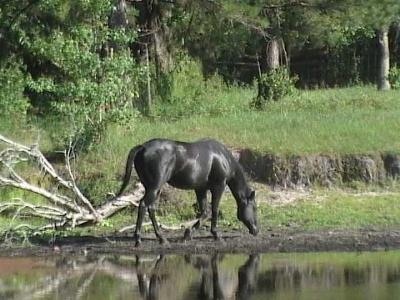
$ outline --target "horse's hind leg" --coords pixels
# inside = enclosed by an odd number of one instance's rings
[[[143,221],[146,211],[146,207],[147,209],[154,228],[156,235],[162,244],[166,240],[161,236],[159,227],[155,217],[155,208],[154,210],[155,203],[159,194],[159,189],[146,189],[144,197],[140,201],[137,219],[135,232],[134,237],[136,241],[136,246],[139,246],[141,242],[140,234]]]
[[[197,229],[201,227],[202,223],[207,219],[207,189],[203,189],[205,190],[195,190],[196,194],[197,201],[200,212],[201,213],[197,216],[198,220],[193,226],[186,229],[184,235],[184,240],[190,240],[192,236],[192,233],[193,229]]]

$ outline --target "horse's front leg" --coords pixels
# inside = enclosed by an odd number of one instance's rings
[[[216,186],[211,189],[212,198],[211,209],[212,207],[211,227],[211,232],[213,235],[215,240],[220,240],[220,237],[217,231],[217,225],[219,209],[219,204],[223,193],[225,188],[225,183]]]
[[[168,244],[168,242],[166,238],[162,236],[160,228],[155,216],[155,208],[154,204],[148,207],[148,211],[155,233],[161,244]]]

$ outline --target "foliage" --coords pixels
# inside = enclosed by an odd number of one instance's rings
[[[68,117],[72,125],[70,129],[75,135],[75,139],[85,148],[92,142],[99,139],[107,124],[111,122],[117,122],[122,123],[134,117],[137,113],[133,105],[138,93],[138,84],[141,71],[127,51],[121,51],[109,57],[100,58],[95,54],[74,49],[70,51],[73,58],[68,62],[63,55],[63,65],[65,70],[70,70],[74,75],[74,80],[58,81],[43,77],[30,81],[29,86],[31,90],[41,94],[48,95],[54,99],[50,103],[53,113],[60,114]],[[84,63],[93,64],[93,67],[80,69],[74,67]],[[60,46],[61,51],[65,51],[66,47]],[[65,41],[60,42],[61,46]]]
[[[236,109],[233,105],[232,100],[224,98],[228,92],[229,89],[236,90],[235,86],[229,87],[222,81],[221,76],[215,75],[211,76],[207,79],[204,78],[201,66],[198,62],[185,55],[184,54],[173,71],[166,75],[163,80],[163,86],[160,90],[161,94],[157,100],[152,112],[153,116],[171,119],[175,119],[195,115],[217,115],[231,112]]]
[[[277,68],[261,75],[257,82],[258,92],[257,97],[253,101],[251,105],[258,109],[265,109],[267,104],[271,101],[277,101],[288,95],[294,94],[295,88],[295,82],[297,81],[297,77],[291,77],[287,69],[285,68]]]
[[[12,60],[4,66],[0,66],[0,116],[1,116],[10,120],[15,117],[17,118],[24,117],[29,107],[29,103],[27,99],[24,94],[24,90],[26,83],[27,78],[21,69],[23,66],[18,62]]]
[[[391,68],[389,74],[389,81],[393,89],[400,89],[400,68],[396,66],[395,66]]]
[[[86,147],[92,142],[97,140],[109,122],[122,122],[135,116],[134,102],[138,95],[139,83],[142,74],[140,66],[135,62],[128,47],[136,38],[136,31],[108,27],[108,20],[112,10],[112,1],[107,0],[95,1],[81,1],[56,0],[33,2],[31,7],[22,13],[15,21],[6,33],[9,53],[4,54],[19,56],[23,59],[26,77],[26,82],[20,83],[25,87],[36,112],[66,117],[70,120],[71,127],[64,130],[65,138],[69,139],[72,131],[75,140],[79,140],[82,147]],[[18,14],[18,4],[9,4],[4,11],[5,16]]]

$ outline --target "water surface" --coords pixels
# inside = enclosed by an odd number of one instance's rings
[[[120,256],[106,255],[74,257],[65,257],[61,256],[42,258],[0,258],[0,299],[147,299],[298,299],[352,299],[400,299],[400,252],[356,253],[266,254],[242,255],[174,255]]]

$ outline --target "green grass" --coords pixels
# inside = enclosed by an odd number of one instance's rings
[[[366,153],[388,151],[400,151],[400,140],[397,135],[400,130],[400,91],[392,91],[385,93],[378,93],[373,86],[352,88],[312,91],[301,91],[296,95],[270,105],[267,111],[261,112],[247,110],[244,106],[234,111],[214,117],[200,115],[175,121],[157,120],[138,120],[130,132],[117,127],[110,128],[104,143],[104,149],[111,144],[126,152],[129,147],[155,137],[169,138],[189,141],[205,137],[212,137],[222,141],[227,144],[239,148],[249,148],[263,152],[298,154],[320,153],[335,154]],[[249,91],[242,103],[248,103],[253,95]]]
[[[400,91],[379,92],[372,86],[358,87],[309,91],[299,91],[295,94],[280,101],[271,103],[264,112],[250,110],[248,104],[255,95],[255,91],[250,88],[233,87],[219,92],[206,110],[196,115],[175,120],[169,120],[165,118],[145,119],[134,120],[129,129],[118,126],[111,126],[97,149],[102,155],[119,156],[126,153],[128,149],[134,145],[155,137],[169,138],[189,141],[205,137],[212,137],[220,140],[229,145],[240,148],[249,148],[263,152],[298,154],[319,153],[336,154],[364,153],[390,151],[400,152],[400,140],[397,135],[400,130]],[[60,145],[57,137],[66,131],[68,127],[56,120],[36,120],[31,126],[15,123],[10,125],[0,121],[0,131],[20,140],[35,141],[39,138],[41,147],[47,149],[55,142]]]
[[[269,212],[265,212],[266,224],[272,227],[289,225],[305,229],[329,229],[327,228],[338,229],[361,228],[370,226],[374,227],[391,226],[396,226],[400,225],[399,216],[400,218],[399,195],[395,196],[380,196],[360,198],[349,195],[339,195],[331,195],[327,200],[321,203],[306,200],[302,200],[295,204],[279,207],[270,208]]]
[[[328,189],[317,189],[288,204],[271,204],[271,192],[266,188],[261,188],[257,190],[258,212],[258,220],[260,228],[264,232],[268,230],[276,231],[289,229],[298,231],[321,230],[343,230],[365,228],[383,229],[388,228],[398,228],[400,224],[400,191],[396,188],[385,190],[379,188],[374,192],[365,192],[361,194],[357,191],[348,191]],[[193,205],[195,201],[195,196],[193,192],[177,191],[173,195],[168,203],[160,203],[157,219],[165,225],[176,225],[195,218],[195,213]],[[61,235],[102,235],[113,234],[123,227],[135,223],[137,211],[127,210],[98,225],[65,232]],[[237,230],[246,231],[245,226],[236,218],[236,204],[230,193],[225,193],[221,202],[221,215],[219,221],[220,230]],[[0,219],[0,229],[8,229],[11,224],[10,218],[3,216]],[[12,224],[16,225],[27,221],[15,219]],[[149,226],[144,229],[152,232],[152,228]],[[37,219],[34,224],[40,225]],[[145,222],[149,221],[147,216]],[[210,226],[209,222],[205,224]]]
[[[400,208],[399,204],[400,196],[400,192],[396,191],[389,193],[383,191],[372,193],[368,193],[360,194],[356,192],[347,192],[336,190],[322,189],[313,192],[288,204],[276,205],[269,204],[270,194],[264,190],[258,190],[257,201],[258,199],[258,220],[260,225],[263,230],[270,229],[274,230],[282,228],[289,228],[303,230],[351,229],[370,227],[380,228],[387,227],[398,227],[400,224]],[[236,219],[236,207],[231,196],[227,196],[223,201],[221,205],[221,209],[223,213],[223,218],[220,223],[224,226],[236,228],[243,228],[242,224]]]

